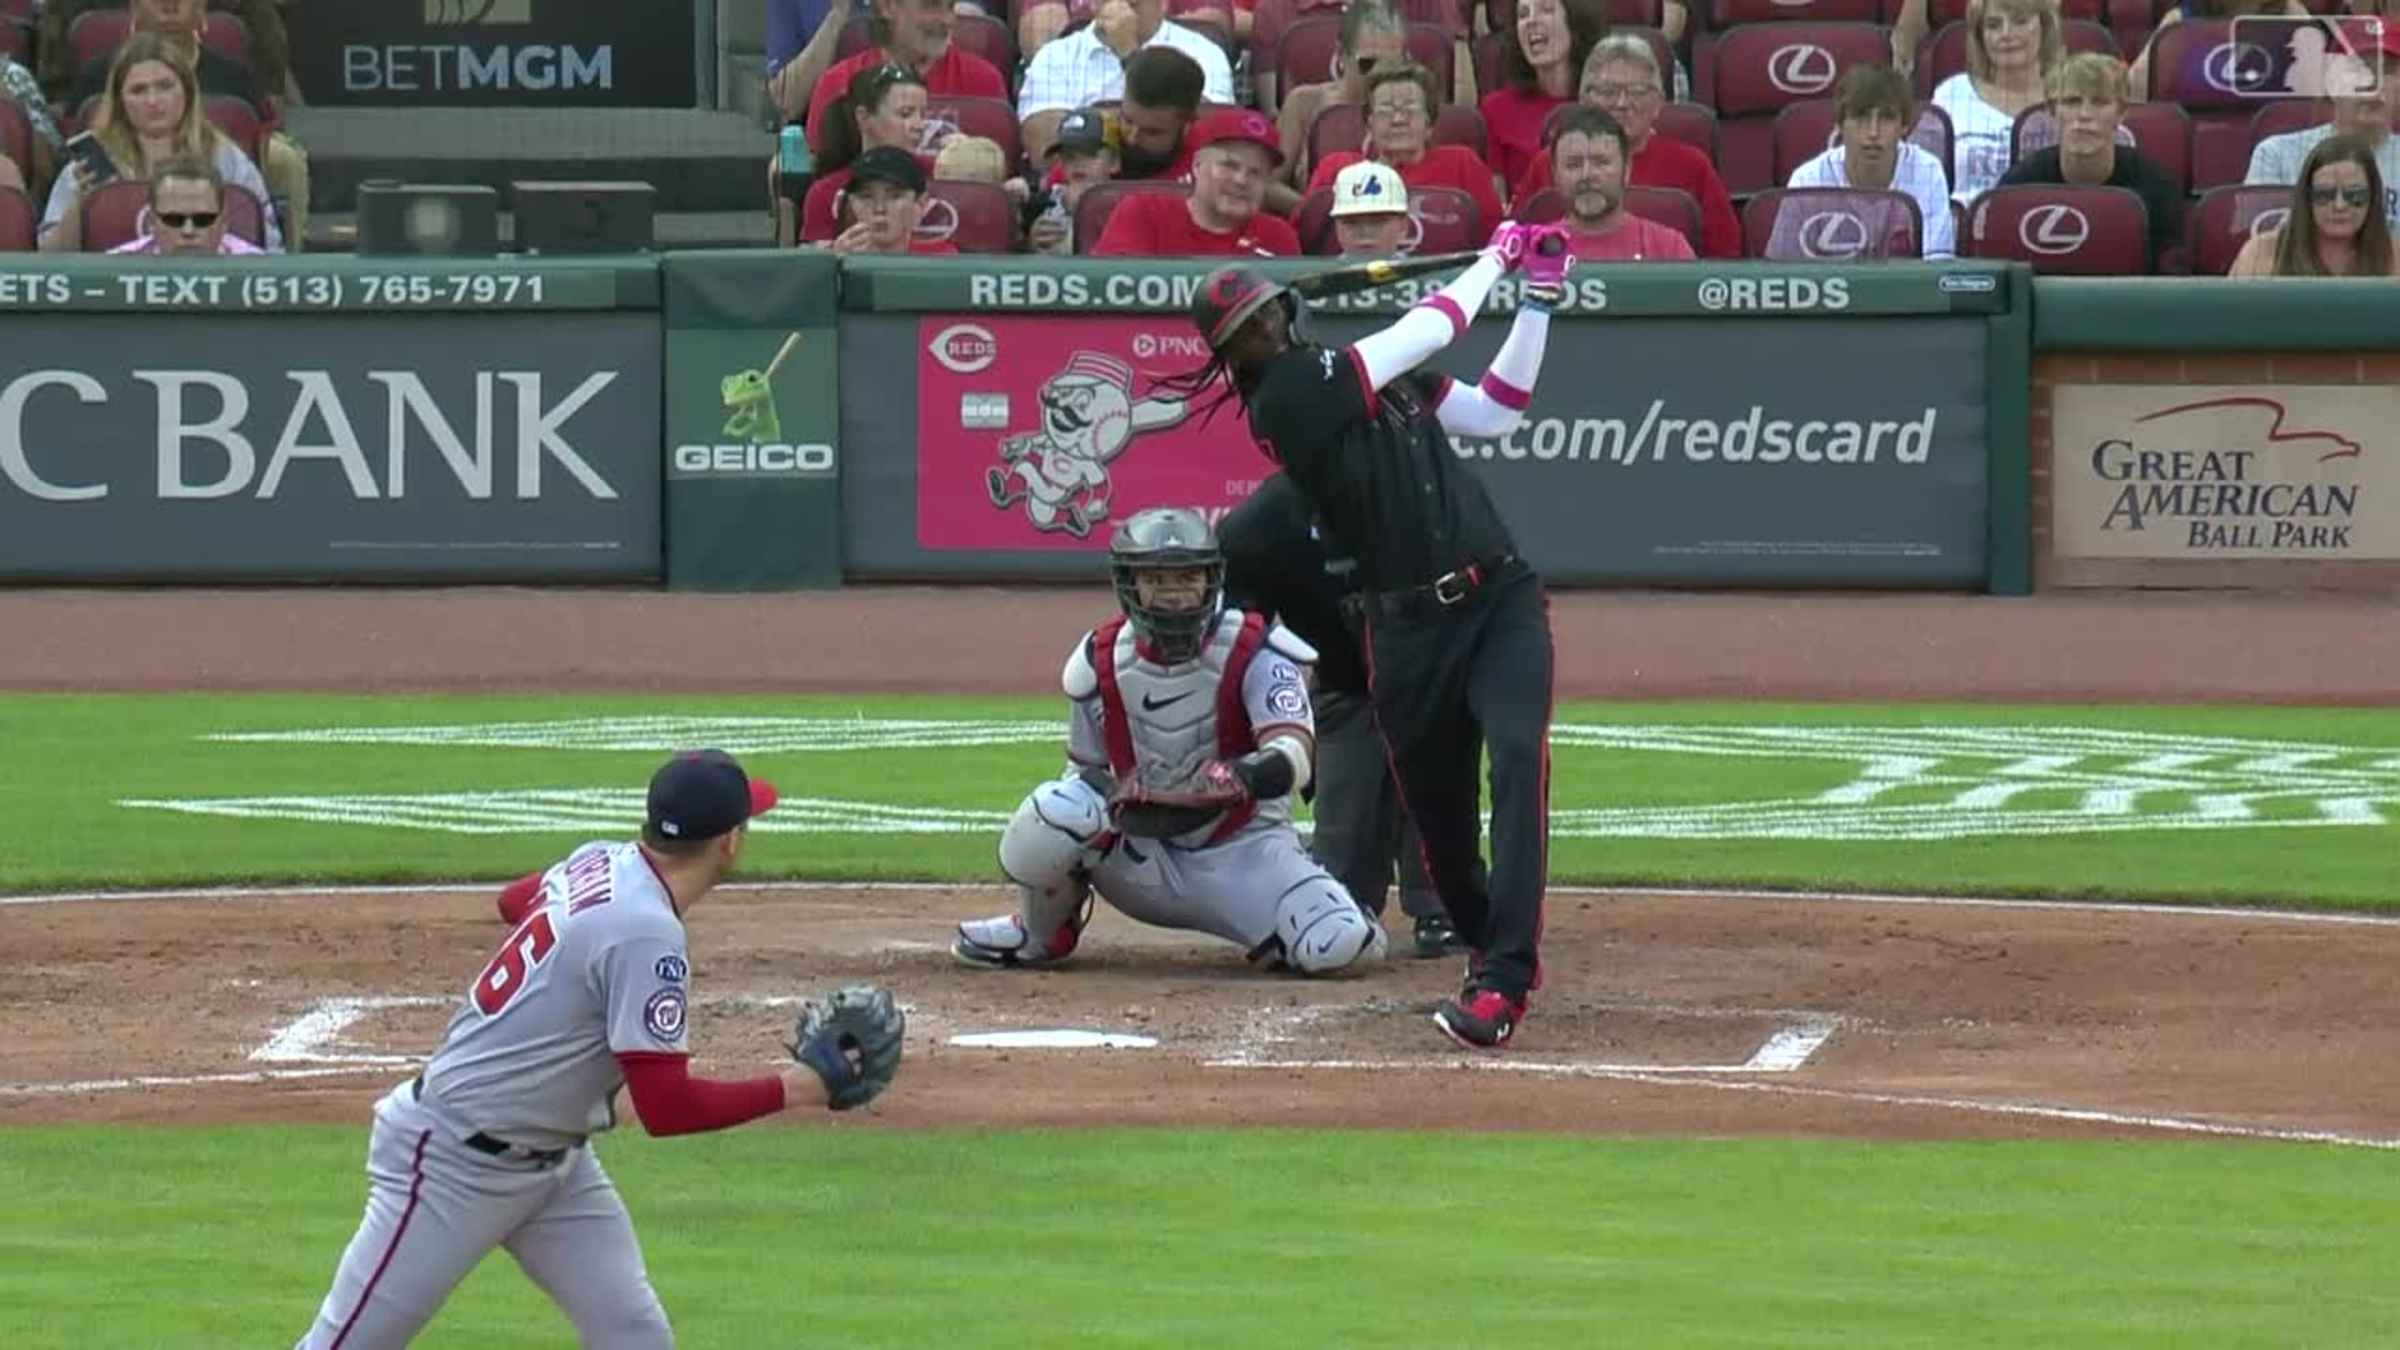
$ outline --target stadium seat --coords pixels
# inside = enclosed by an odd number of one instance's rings
[[[1793,171],[1808,160],[1833,147],[1838,141],[1834,99],[1816,98],[1789,104],[1776,115],[1773,134],[1774,182],[1787,184]],[[1929,103],[1923,105],[1908,139],[1937,158],[1951,179],[1956,180],[1952,154],[1952,128],[1947,112]]]
[[[79,71],[94,62],[108,60],[131,34],[131,16],[129,8],[89,9],[74,20],[67,31],[68,59],[71,70]]]
[[[0,188],[0,252],[32,252],[36,245],[37,228],[40,212],[23,191],[13,188]]]
[[[961,253],[1002,254],[1016,251],[1018,208],[1002,187],[992,183],[934,179],[928,185],[929,198],[916,231],[918,239],[928,242],[951,242]]]
[[[142,181],[118,179],[105,184],[80,202],[82,252],[100,253],[134,240],[149,229],[149,187]],[[263,248],[265,207],[248,189],[228,184],[223,197],[228,232]]]
[[[1339,243],[1332,226],[1331,211],[1333,194],[1331,188],[1321,188],[1306,194],[1294,211],[1292,220],[1303,254],[1329,257],[1339,253]]]
[[[1969,0],[1927,0],[1926,19],[1929,29],[1937,30],[1950,23],[1964,20],[1969,6]],[[2066,0],[2060,7],[2063,20],[2103,21],[2108,13],[2108,0]],[[1882,21],[1887,25],[1896,24],[1902,5],[1902,0],[1886,0]],[[2146,5],[2150,0],[2135,0]]]
[[[1677,230],[1684,235],[1697,257],[1701,252],[1704,223],[1700,206],[1691,194],[1676,188],[1635,185],[1627,188],[1624,209],[1634,215]],[[1564,214],[1562,202],[1559,214]]]
[[[0,156],[13,161],[27,183],[33,182],[33,134],[28,117],[13,99],[0,98]]]
[[[1430,134],[1430,143],[1437,145],[1449,144],[1465,146],[1488,161],[1490,155],[1488,130],[1479,111],[1471,106],[1456,103],[1443,107]]]
[[[1086,189],[1076,208],[1074,216],[1074,252],[1087,255],[1097,243],[1115,206],[1125,197],[1138,193],[1149,192],[1188,196],[1191,190],[1189,184],[1137,180],[1097,183]]]
[[[2199,190],[2239,181],[2246,169],[2250,121],[2259,108],[2258,90],[2246,87],[2262,77],[2268,67],[2245,62],[2239,54],[2252,49],[2232,41],[2231,20],[2190,20],[2158,31],[2150,49],[2149,95],[2152,100],[2179,103],[2190,116],[2187,184]]]
[[[2129,189],[2105,186],[2016,185],[1995,187],[1978,198],[1968,210],[1969,227],[1959,247],[1962,256],[2021,261],[2043,274],[2102,276],[2140,275],[2149,272],[2147,212],[2140,197]]]
[[[1304,164],[1311,168],[1333,153],[1359,151],[1363,148],[1366,129],[1363,110],[1354,104],[1330,104],[1320,109],[1310,123],[1304,145]],[[1481,116],[1474,108],[1454,103],[1443,108],[1430,133],[1429,142],[1434,145],[1462,145],[1482,156],[1488,156],[1488,140]]]
[[[1774,118],[1786,106],[1799,100],[1829,95],[1842,69],[1861,64],[1881,64],[1889,61],[1889,38],[1882,26],[1865,23],[1798,23],[1749,24],[1698,39],[1695,50],[1695,94],[1718,110],[1717,167],[1728,191],[1740,195],[1774,186]]]
[[[1826,261],[1920,257],[1923,232],[1919,208],[1911,196],[1899,191],[1812,187],[1767,189],[1748,199],[1742,210],[1745,257],[1777,261]]]
[[[1706,105],[1692,102],[1678,102],[1662,105],[1654,123],[1654,134],[1665,135],[1701,150],[1715,160],[1717,113]],[[1542,143],[1545,148],[1555,141],[1558,124],[1575,104],[1567,104],[1553,110],[1546,120],[1542,134]]]
[[[1627,27],[1661,28],[1663,24],[1663,0],[1605,0],[1607,20],[1612,31]],[[1507,32],[1514,28],[1515,0],[1483,0],[1483,7],[1489,22],[1489,32]]]
[[[1913,77],[1918,98],[1927,100],[1940,82],[1967,69],[1969,30],[1962,19],[1936,28],[1921,41]],[[2062,41],[2067,53],[2096,52],[2114,56],[2121,55],[2114,35],[2103,25],[2088,21],[2069,20],[2062,24]]]
[[[985,137],[998,143],[1010,172],[1016,172],[1023,157],[1019,124],[1013,106],[1005,100],[986,96],[930,96],[927,101],[926,118],[928,126],[942,126],[963,135]]]
[[[2153,31],[2162,12],[2151,0],[2106,0],[2104,21],[2116,38],[2119,51],[2129,63],[2138,56]]]
[[[33,19],[29,11],[20,13],[16,6],[26,3],[26,0],[0,0],[0,54],[26,64],[30,56]]]
[[[1525,223],[1545,223],[1563,218],[1566,212],[1566,203],[1563,195],[1554,187],[1546,187],[1528,196],[1513,206],[1512,218]]]
[[[1741,24],[1803,21],[1883,23],[1883,0],[1713,0],[1710,27],[1720,32]]]
[[[2194,131],[2191,118],[2181,107],[2172,103],[2147,102],[2128,105],[2122,124],[2131,130],[2137,150],[2186,192],[2192,191],[2193,168],[2192,153]]]
[[[2307,129],[2330,122],[2330,109],[2315,99],[2292,98],[2273,101],[2260,108],[2252,117],[2247,139],[2249,148],[2270,137]]]
[[[1278,40],[1274,67],[1286,89],[1339,78],[1338,63],[1341,21],[1338,14],[1311,14],[1286,27]],[[1405,49],[1410,59],[1432,71],[1446,102],[1454,88],[1454,45],[1446,30],[1435,24],[1408,23],[1404,37]]]
[[[204,47],[247,68],[251,67],[251,37],[245,22],[235,14],[213,10],[207,14],[201,38]]]
[[[2197,204],[2185,212],[2186,246],[2194,275],[2225,275],[2245,243],[2255,233],[2280,228],[2288,218],[2293,188],[2284,185],[2222,186],[2202,194]]]
[[[1413,235],[1402,251],[1409,255],[1457,252],[1475,248],[1489,229],[1472,197],[1459,189],[1440,187],[1410,188],[1408,199]],[[1341,249],[1331,216],[1332,190],[1320,188],[1303,198],[1292,219],[1304,253],[1321,256],[1339,255]]]
[[[205,96],[203,112],[207,120],[235,142],[255,164],[261,162],[265,131],[257,110],[244,99],[228,95]]]

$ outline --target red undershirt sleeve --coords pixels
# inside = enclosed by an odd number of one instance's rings
[[[629,1051],[615,1056],[624,1073],[637,1115],[649,1135],[660,1137],[724,1129],[779,1111],[786,1105],[782,1079],[774,1075],[742,1080],[714,1080],[690,1077],[687,1055]]]
[[[539,870],[525,875],[508,884],[500,894],[496,905],[503,920],[512,926],[521,923],[534,906],[545,874]]]

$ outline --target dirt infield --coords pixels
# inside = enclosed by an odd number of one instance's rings
[[[1740,896],[1554,893],[1547,928],[1548,984],[1512,1053],[1462,1060],[1424,1016],[1457,975],[1453,963],[1398,960],[1358,981],[1306,982],[1248,971],[1231,948],[1102,915],[1074,967],[1031,975],[961,970],[942,951],[953,922],[1006,907],[997,888],[757,887],[721,894],[694,918],[695,1030],[704,1072],[750,1072],[789,1013],[778,1000],[851,976],[890,982],[913,1008],[909,1068],[879,1112],[884,1125],[1276,1124],[1907,1138],[2226,1134],[2388,1143],[2400,1110],[2400,1009],[2387,997],[2400,924],[2282,916]],[[15,641],[0,650],[0,688],[1047,690],[1063,645],[1106,593],[885,588],[816,596],[692,597],[604,592],[19,592],[0,596]],[[0,1086],[0,1123],[361,1120],[366,1104],[437,1037],[449,1001],[501,936],[484,891],[216,894],[0,904],[0,944],[20,958],[0,1006],[19,1032]],[[1563,696],[2386,702],[2400,672],[2399,635],[2378,603],[2326,598],[1581,595],[1558,598]],[[953,1034],[1063,1028],[1155,1038],[1153,1049],[964,1049]]]

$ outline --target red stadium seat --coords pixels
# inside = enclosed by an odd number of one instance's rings
[[[204,47],[247,68],[251,66],[251,36],[244,21],[232,13],[209,12],[200,39]]]
[[[0,157],[14,162],[24,180],[30,184],[33,180],[33,134],[28,117],[13,99],[0,98]]]
[[[1943,25],[1927,35],[1921,42],[1913,75],[1918,98],[1929,99],[1938,83],[1967,69],[1969,31],[1963,20]],[[2062,24],[2062,42],[2068,53],[2095,52],[2115,56],[2121,54],[2114,35],[2103,25],[2088,21],[2070,20]]]
[[[1830,261],[1919,257],[1923,253],[1921,216],[1916,202],[1906,192],[1814,187],[1765,190],[1748,199],[1743,208],[1744,253],[1747,257],[1778,261]]]
[[[1479,157],[1489,158],[1488,130],[1479,112],[1471,106],[1456,103],[1443,107],[1430,134],[1430,143],[1437,145],[1459,145],[1474,150]]]
[[[1715,155],[1717,118],[1714,110],[1700,103],[1677,102],[1662,106],[1654,123],[1653,134],[1662,134],[1701,150],[1713,160]],[[1558,125],[1575,104],[1566,104],[1552,110],[1545,123],[1540,141],[1545,148],[1556,140]]]
[[[1787,104],[1830,95],[1840,71],[1859,64],[1882,64],[1889,61],[1889,39],[1883,27],[1865,23],[1778,23],[1744,25],[1719,34],[1702,36],[1695,45],[1695,94],[1718,110],[1717,168],[1729,192],[1739,195],[1774,186],[1774,118]]]
[[[992,183],[935,179],[928,184],[928,199],[916,231],[917,238],[927,242],[950,242],[962,253],[1003,254],[1015,251],[1017,240],[1017,207],[1004,189]]]
[[[2146,102],[2127,105],[2122,124],[2133,132],[2135,146],[2141,154],[2186,192],[2191,191],[2193,172],[2191,150],[2193,139],[2192,121],[2182,108],[2172,103]]]
[[[1098,241],[1116,204],[1124,198],[1137,193],[1149,192],[1188,196],[1191,190],[1189,184],[1136,180],[1098,183],[1086,189],[1076,208],[1074,216],[1074,251],[1079,254],[1088,254]]]
[[[1524,223],[1545,223],[1563,218],[1566,213],[1565,197],[1554,187],[1545,187],[1515,204],[1513,218]]]
[[[9,7],[24,0],[0,0],[0,55],[11,58],[23,63],[28,61],[31,47],[32,20],[29,13],[21,14]]]
[[[2160,13],[2151,0],[2106,0],[2103,20],[2117,40],[2119,50],[2129,62],[2138,56],[2156,27]]]
[[[29,252],[35,250],[40,212],[23,191],[13,188],[0,188],[0,252]]]
[[[133,240],[150,229],[148,184],[140,181],[118,179],[106,184],[80,201],[82,252],[98,254]],[[265,206],[247,189],[227,184],[223,200],[227,221],[227,232],[264,247]]]
[[[2325,104],[2313,99],[2292,98],[2273,101],[2258,109],[2252,118],[2248,135],[2249,145],[2253,148],[2261,141],[2273,136],[2304,130],[2328,123],[2331,119],[2331,111]]]
[[[1711,27],[1720,32],[1741,24],[1803,21],[1883,23],[1883,0],[1713,0]]]
[[[1676,188],[1634,185],[1628,187],[1623,208],[1631,214],[1675,229],[1684,235],[1696,256],[1700,256],[1704,226],[1701,209],[1691,194]]]
[[[1292,221],[1304,255],[1331,256],[1339,253],[1339,241],[1332,226],[1331,211],[1333,195],[1331,188],[1321,188],[1306,194],[1294,211]]]
[[[1401,251],[1408,255],[1458,252],[1476,248],[1487,238],[1493,222],[1485,222],[1473,198],[1461,190],[1443,187],[1410,188],[1408,202],[1412,235]],[[1332,190],[1320,189],[1305,196],[1293,215],[1293,223],[1305,253],[1322,256],[1338,255],[1342,249],[1331,216]]]
[[[1786,106],[1775,118],[1773,138],[1774,182],[1787,183],[1793,171],[1806,161],[1835,146],[1838,140],[1834,101],[1829,98],[1803,100]],[[1929,102],[1923,106],[1908,139],[1940,160],[1946,174],[1956,178],[1952,157],[1952,128],[1947,112]]]
[[[261,160],[265,131],[257,110],[245,100],[235,96],[214,95],[205,97],[203,113],[207,120],[235,142],[255,164]]]
[[[2104,186],[2015,185],[1995,187],[1977,199],[1968,211],[1969,227],[1959,249],[1963,256],[2023,261],[2038,273],[2098,276],[2140,275],[2149,272],[2147,213],[2141,198],[2129,189]]]
[[[2222,186],[2202,194],[2196,206],[2186,212],[2186,244],[2194,275],[2222,275],[2228,272],[2239,251],[2253,234],[2280,228],[2288,218],[2293,189],[2286,185]]]
[[[1274,69],[1282,80],[1284,89],[1339,79],[1340,15],[1312,13],[1292,23],[1277,40]],[[1454,44],[1447,31],[1437,24],[1408,23],[1403,40],[1408,58],[1431,71],[1446,103],[1454,89]]]
[[[94,62],[108,60],[131,34],[131,17],[129,8],[87,10],[73,21],[67,32],[68,57],[71,68],[78,71]]]
[[[1009,171],[1014,174],[1023,157],[1019,124],[1013,106],[1004,99],[968,96],[930,96],[927,101],[926,120],[928,128],[940,127],[958,134],[988,138],[999,144]]]
[[[2245,60],[2243,46],[2233,41],[2230,19],[2189,19],[2157,31],[2150,44],[2148,98],[2179,103],[2188,109],[2243,108],[2246,113],[2256,108],[2255,85],[2266,76],[2265,62]]]

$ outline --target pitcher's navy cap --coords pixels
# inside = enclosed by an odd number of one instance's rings
[[[656,771],[649,785],[647,799],[647,826],[663,838],[678,840],[702,840],[722,835],[773,808],[780,796],[771,783],[751,779],[731,756],[715,749],[680,753]]]

